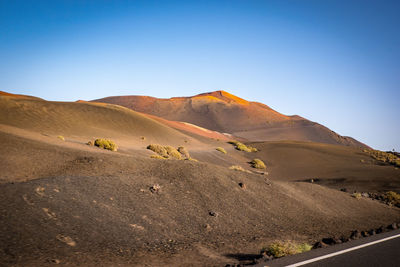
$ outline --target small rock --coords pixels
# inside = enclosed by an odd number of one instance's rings
[[[399,227],[397,227],[397,223],[392,223],[394,224],[389,225],[387,228],[391,230],[395,230]]]
[[[362,237],[368,237],[369,235],[370,234],[366,231],[362,231],[361,233]]]
[[[360,196],[367,198],[369,198],[369,193],[364,192],[360,194],[362,195]]]
[[[341,239],[337,238],[334,239],[335,244],[339,244],[343,243]]]
[[[215,217],[219,216],[218,215],[215,211],[209,211],[209,215]]]
[[[327,245],[332,245],[336,244],[335,240],[332,238],[323,238],[322,241],[322,243],[325,243]]]
[[[317,248],[323,248],[328,247],[328,245],[321,241],[322,242],[319,242],[315,243],[313,247],[314,249]]]
[[[156,184],[152,186],[148,189],[153,193],[158,193],[160,191],[161,187],[160,185]]]
[[[314,183],[314,179],[310,179],[310,183]]]
[[[369,230],[368,233],[370,236],[373,235],[377,234],[376,233],[375,230],[371,229],[373,230]]]
[[[361,234],[360,231],[356,230],[352,232],[350,238],[351,239],[355,240],[361,238]]]
[[[246,185],[244,183],[240,182],[238,184],[241,188],[246,189]]]

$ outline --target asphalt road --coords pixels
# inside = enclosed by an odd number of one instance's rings
[[[396,230],[385,233],[352,241],[342,244],[320,249],[313,250],[309,252],[297,255],[286,257],[279,259],[258,264],[257,266],[279,267],[286,266],[325,267],[334,267],[332,266],[349,267],[359,266],[366,267],[375,267],[379,266],[386,267],[393,267],[400,266],[400,230]],[[390,237],[394,237],[394,238],[377,243],[369,244]],[[323,259],[318,259],[319,257],[331,255],[330,257]],[[314,259],[316,261],[309,263],[306,262]],[[356,248],[356,247],[364,245],[366,247]],[[351,251],[346,251],[350,249],[355,249]],[[333,253],[339,254],[335,256]]]

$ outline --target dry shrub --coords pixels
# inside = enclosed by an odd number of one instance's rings
[[[150,158],[159,159],[165,159],[167,158],[160,156],[162,155],[154,154],[150,156]]]
[[[164,146],[164,148],[165,148],[167,152],[170,157],[178,159],[182,159],[181,153],[178,152],[174,147],[170,146]]]
[[[248,172],[246,173],[251,173],[250,171],[246,170],[240,166],[238,165],[232,165],[234,166],[230,166],[229,169],[237,171]]]
[[[351,195],[351,196],[357,199],[361,199],[362,195],[361,193],[357,192],[356,192]]]
[[[162,146],[158,144],[151,144],[147,146],[147,149],[151,150],[156,153],[165,158],[169,158],[167,150]]]
[[[216,150],[222,153],[227,154],[226,150],[225,149],[221,147],[217,147]]]
[[[63,141],[65,141],[65,138],[62,136],[60,134],[57,138]]]
[[[250,146],[246,146],[246,145],[238,141],[230,141],[227,143],[233,144],[237,150],[241,151],[250,152],[256,152],[259,151],[255,148]]]
[[[400,167],[400,159],[395,153],[379,151],[380,150],[367,149],[365,149],[362,151],[368,154],[373,158],[378,161]]]
[[[390,192],[386,192],[383,197],[386,202],[395,206],[400,207],[400,194],[397,193],[393,191],[388,191]]]
[[[102,139],[96,139],[94,143],[95,146],[105,149],[113,151],[117,151],[117,146],[112,140]]]
[[[278,242],[271,244],[269,247],[262,249],[261,253],[265,253],[276,258],[284,257],[285,256],[292,255],[305,252],[311,250],[312,246],[306,243],[300,244],[298,244],[294,242]]]
[[[157,144],[151,144],[147,146],[147,149],[151,150],[161,156],[165,158],[169,158],[182,159],[182,156],[180,152],[178,152],[178,150],[171,146],[167,145],[168,146],[164,146]]]
[[[251,164],[253,168],[262,169],[266,169],[266,165],[265,164],[262,160],[258,159],[253,159],[251,162]]]

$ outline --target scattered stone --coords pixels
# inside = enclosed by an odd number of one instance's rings
[[[241,188],[246,189],[246,185],[244,183],[240,182],[238,184]]]
[[[54,264],[60,264],[61,261],[57,259],[48,259],[47,262]]]
[[[214,211],[209,211],[209,215],[215,217],[219,216],[218,215],[218,213]]]
[[[369,198],[369,193],[365,192],[364,192],[360,194],[362,195],[360,196],[367,198]]]
[[[334,239],[335,243],[335,244],[339,244],[343,243],[341,239],[338,238]]]
[[[366,231],[362,231],[361,233],[362,237],[368,237],[369,235],[370,234]]]
[[[149,188],[152,193],[158,193],[160,191],[161,187],[159,184],[156,184],[154,185]]]
[[[398,229],[397,224],[395,223],[392,224],[387,227],[387,228],[391,230],[395,230]]]
[[[310,183],[314,183],[314,179],[310,179]]]
[[[328,247],[328,245],[321,241],[316,243],[315,243],[313,247],[314,249],[319,248],[323,248]]]
[[[208,224],[207,224],[203,227],[208,231],[210,231],[211,230],[211,226]]]
[[[327,245],[332,245],[336,244],[335,240],[332,238],[324,238],[322,239],[322,243],[323,243]]]
[[[375,230],[372,229],[368,231],[368,233],[371,237],[371,235],[375,235],[376,234]]]
[[[355,240],[361,238],[361,234],[360,231],[356,230],[352,232],[350,238],[351,239]]]
[[[62,242],[67,244],[68,245],[73,247],[76,246],[76,242],[71,238],[72,237],[66,236],[60,234],[56,236],[57,239]]]

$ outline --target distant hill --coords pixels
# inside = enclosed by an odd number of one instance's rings
[[[261,103],[247,101],[224,91],[214,91],[216,92],[205,93],[190,97],[175,97],[168,99],[163,99],[147,96],[115,96],[94,100],[94,102],[99,102],[120,105],[141,112],[161,117],[168,120],[186,122],[219,132],[226,133],[252,141],[273,141],[286,140],[307,141],[350,146],[361,147],[367,147],[366,145],[350,137],[345,137],[338,134],[324,126],[306,119],[299,116],[287,116],[280,113]]]

